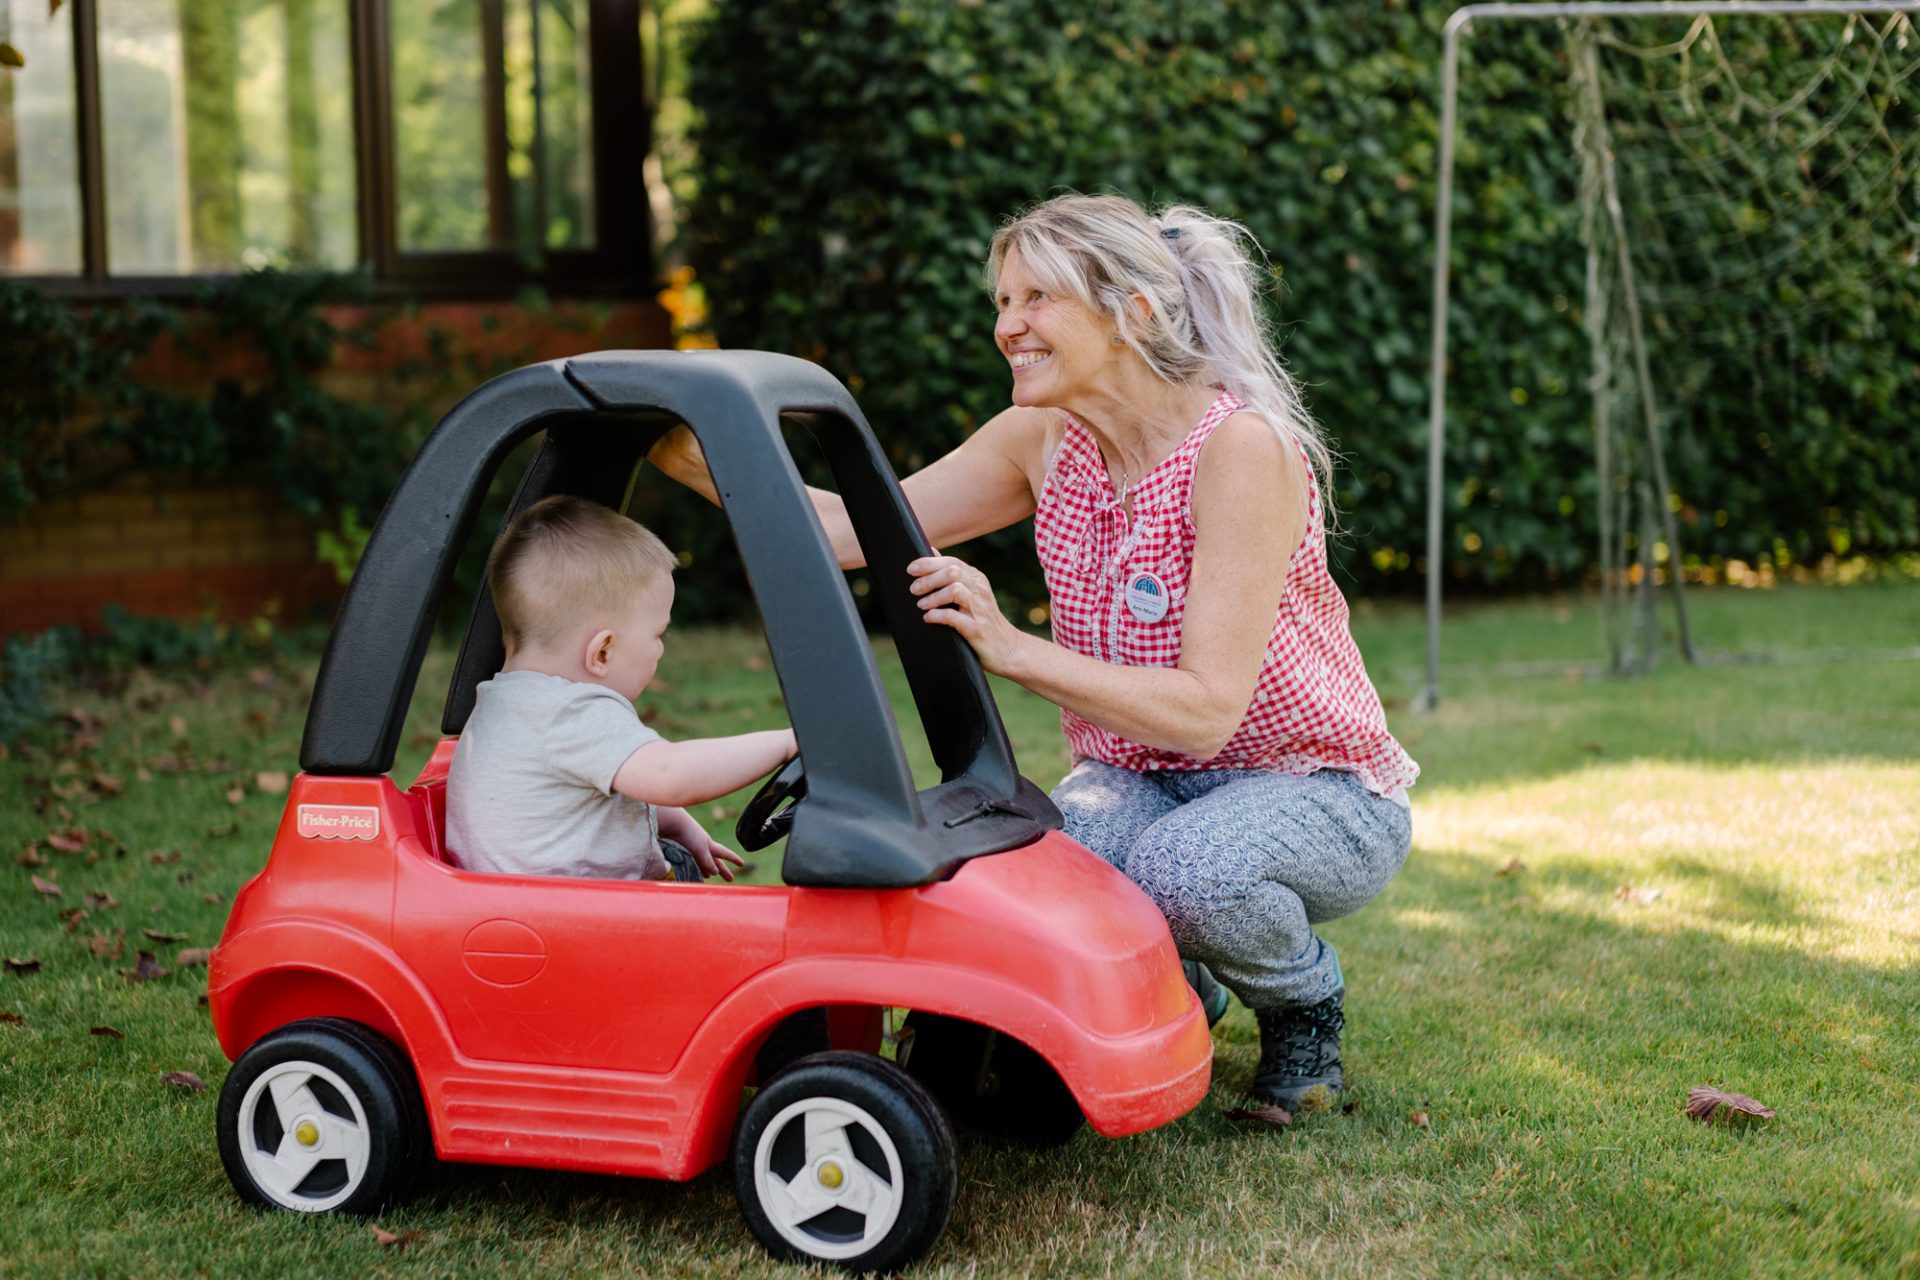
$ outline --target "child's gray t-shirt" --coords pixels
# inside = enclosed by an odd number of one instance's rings
[[[502,673],[476,687],[476,704],[453,754],[447,786],[447,845],[463,868],[480,872],[628,879],[665,879],[671,874],[658,845],[657,819],[652,806],[612,791],[614,775],[636,749],[662,739],[641,722],[632,704],[611,688],[523,670]]]

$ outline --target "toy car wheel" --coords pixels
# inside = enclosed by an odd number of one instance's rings
[[[734,1144],[735,1189],[748,1226],[769,1252],[784,1260],[832,1262],[856,1271],[895,1270],[924,1255],[943,1231],[953,1208],[957,1179],[953,1138],[944,1116],[925,1090],[892,1064],[866,1054],[838,1051],[808,1055],[775,1077],[749,1103]]]
[[[905,1070],[928,1089],[957,1124],[990,1137],[1039,1147],[1058,1146],[1070,1140],[1084,1124],[1084,1114],[1063,1080],[1043,1057],[1024,1043],[976,1023],[915,1010],[903,1025],[912,1032],[901,1063]]]
[[[227,1173],[242,1199],[260,1206],[299,1212],[368,1213],[397,1197],[411,1183],[430,1142],[415,1080],[403,1056],[381,1037],[358,1024],[336,1019],[313,1019],[291,1024],[261,1039],[238,1059],[223,1085],[218,1113],[218,1145]]]

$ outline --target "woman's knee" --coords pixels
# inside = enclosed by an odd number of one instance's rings
[[[1172,802],[1151,780],[1134,771],[1093,761],[1081,761],[1053,791],[1051,797],[1063,816],[1065,834],[1123,871],[1129,851],[1142,832],[1172,807]]]

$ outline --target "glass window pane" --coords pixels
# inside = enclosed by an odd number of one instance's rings
[[[412,0],[389,7],[399,247],[404,251],[510,248],[510,214],[506,206],[504,120],[489,117],[489,101],[497,112],[505,99],[496,69],[490,78],[488,48],[498,49],[504,35],[500,0]]]
[[[545,217],[544,244],[549,248],[590,248],[595,243],[593,165],[593,133],[589,55],[588,0],[539,0],[537,7]]]
[[[411,0],[389,7],[398,233],[401,251],[513,250],[535,258],[543,248],[586,248],[594,243],[589,0]]]
[[[98,0],[109,269],[116,274],[179,274],[277,266],[352,267],[357,254],[356,186],[351,111],[347,0]]]
[[[47,0],[0,0],[0,39],[23,54],[24,68],[0,70],[0,275],[78,274],[82,264],[77,128],[70,13],[65,10],[50,16]]]

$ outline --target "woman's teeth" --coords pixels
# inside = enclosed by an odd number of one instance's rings
[[[1050,357],[1051,352],[1021,352],[1013,354],[1012,361],[1012,368],[1024,368]]]

